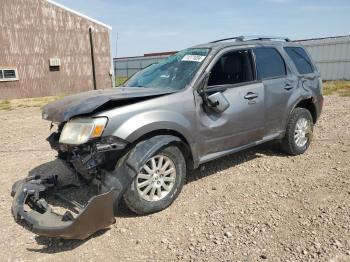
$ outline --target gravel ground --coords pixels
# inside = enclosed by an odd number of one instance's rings
[[[41,119],[40,109],[36,108],[22,108],[11,111],[0,111],[0,174],[2,182],[0,186],[0,246],[2,261],[43,260],[58,261],[93,261],[97,260],[114,261],[171,260],[216,261],[350,261],[350,98],[343,98],[336,96],[328,96],[325,101],[325,110],[315,130],[314,142],[306,154],[296,157],[289,157],[276,150],[273,145],[265,145],[223,158],[217,161],[206,164],[202,169],[193,172],[178,199],[171,207],[160,213],[142,217],[133,215],[125,209],[121,210],[116,223],[108,230],[98,233],[84,241],[66,241],[36,236],[15,223],[10,212],[11,199],[10,189],[13,182],[27,175],[30,170],[37,166],[54,160],[55,153],[51,151],[45,139],[49,133],[49,124]]]

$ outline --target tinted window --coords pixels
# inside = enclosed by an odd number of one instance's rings
[[[277,77],[283,76],[286,75],[286,68],[285,63],[283,59],[279,53],[275,48],[256,48],[254,51],[256,58],[256,62],[258,78],[259,80],[268,78]]]
[[[226,85],[243,83],[253,81],[254,79],[254,73],[252,61],[251,51],[247,50],[241,50],[239,51],[230,52],[225,54],[218,60],[214,66],[211,71],[210,77],[208,81],[208,86]]]
[[[287,47],[285,48],[284,48],[286,52],[292,60],[297,68],[298,72],[301,74],[307,74],[315,72],[311,61],[309,57],[304,49],[299,47]]]

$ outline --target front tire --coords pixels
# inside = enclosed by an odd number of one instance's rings
[[[311,141],[313,129],[313,120],[311,114],[307,109],[301,108],[295,108],[291,114],[287,127],[285,136],[282,140],[281,147],[283,151],[291,155],[299,155],[304,153],[309,148]]]
[[[183,155],[181,151],[178,147],[171,145],[161,150],[146,161],[145,165],[141,168],[124,195],[124,201],[129,209],[134,212],[141,215],[154,213],[165,209],[173,203],[181,191],[185,181],[186,173],[186,163]]]

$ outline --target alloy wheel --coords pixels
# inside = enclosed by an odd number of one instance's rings
[[[175,184],[177,174],[175,165],[173,161],[168,157],[164,155],[157,155],[149,159],[146,163],[140,170],[136,178],[136,184],[137,190],[139,194],[144,200],[149,201],[158,201],[166,197],[171,191]]]

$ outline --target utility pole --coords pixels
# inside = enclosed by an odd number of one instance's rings
[[[118,86],[117,79],[118,75],[117,77],[117,72],[116,63],[114,62],[114,58],[113,60],[114,74],[114,86]],[[118,54],[118,41],[119,35],[117,31],[116,38],[116,43],[115,58],[117,58]]]
[[[89,29],[89,35],[90,41],[91,57],[92,65],[93,81],[93,89],[96,90],[97,88],[96,77],[95,60],[94,53],[93,36],[93,30],[90,26]]]

